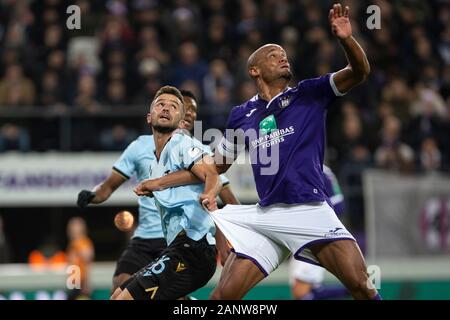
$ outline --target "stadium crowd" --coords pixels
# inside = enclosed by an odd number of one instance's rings
[[[278,43],[287,50],[294,73],[293,82],[335,71],[345,66],[345,60],[336,40],[332,37],[327,17],[333,1],[297,0],[205,0],[199,1],[177,0],[168,1],[146,0],[81,0],[75,1],[51,0],[8,0],[0,2],[0,113],[52,112],[56,114],[84,114],[88,117],[75,117],[72,121],[73,150],[121,150],[141,132],[142,128],[126,121],[89,120],[90,114],[125,112],[132,106],[141,106],[140,114],[144,115],[148,105],[157,89],[166,83],[190,90],[200,99],[199,117],[203,122],[203,128],[224,128],[230,108],[255,95],[254,83],[247,76],[246,61],[252,51],[266,42]],[[372,67],[369,80],[335,103],[328,116],[328,162],[335,170],[349,198],[349,212],[362,212],[361,173],[366,168],[378,167],[406,173],[444,171],[450,170],[450,6],[445,0],[424,1],[395,0],[356,1],[344,1],[350,8],[355,37],[363,44]],[[48,126],[46,117],[28,122],[4,115],[0,123],[0,150],[41,151],[59,149],[57,131]],[[77,4],[81,10],[81,30],[69,30],[65,22],[70,15],[65,11],[70,4]],[[381,13],[381,29],[369,29],[366,23],[370,15],[366,11],[370,4],[378,5]],[[354,216],[353,227],[361,227],[362,220]]]

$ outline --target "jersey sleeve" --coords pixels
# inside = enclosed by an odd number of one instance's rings
[[[211,151],[209,147],[202,144],[196,140],[186,136],[180,143],[178,146],[179,148],[179,154],[181,157],[181,169],[191,170],[195,163],[196,163],[204,157],[208,155],[211,156]]]
[[[239,153],[245,149],[245,136],[244,132],[241,128],[242,117],[244,116],[242,113],[243,106],[237,106],[231,110],[230,114],[228,118],[225,131],[223,136],[219,142],[217,146],[216,151],[221,155],[226,158],[234,160],[238,157]]]
[[[230,182],[228,178],[223,174],[222,173],[219,177],[222,185],[224,187],[230,184]]]
[[[123,176],[124,178],[129,179],[135,173],[136,169],[136,165],[135,160],[137,152],[137,143],[138,142],[134,141],[127,147],[120,157],[113,166],[113,170]]]
[[[323,76],[317,78],[302,80],[298,85],[299,89],[306,94],[316,101],[325,108],[327,108],[335,98],[346,94],[339,91],[336,86],[334,81],[334,77],[335,73],[330,73]]]

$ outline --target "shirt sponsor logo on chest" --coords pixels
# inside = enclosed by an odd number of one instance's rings
[[[251,147],[256,149],[256,148],[260,147],[264,149],[277,144],[284,142],[286,136],[290,135],[295,133],[295,129],[293,125],[285,128],[278,129],[276,120],[274,116],[275,115],[271,115],[260,121],[259,126],[259,131],[261,135],[258,139],[251,140]]]

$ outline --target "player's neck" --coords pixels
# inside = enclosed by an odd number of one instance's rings
[[[288,82],[285,81],[280,79],[269,84],[261,81],[258,81],[257,85],[258,89],[258,96],[264,100],[269,101],[274,97],[285,90],[288,86]]]
[[[154,130],[153,137],[154,137],[155,145],[155,154],[158,160],[160,159],[160,156],[165,145],[169,140],[172,137],[173,131],[171,132],[161,132]]]

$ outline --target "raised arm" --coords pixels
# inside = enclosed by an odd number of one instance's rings
[[[113,170],[108,178],[104,181],[98,185],[93,188],[92,191],[86,190],[82,190],[78,195],[77,205],[81,208],[86,207],[89,203],[98,204],[103,202],[107,200],[115,190],[123,184],[127,179],[123,176],[117,172]]]
[[[329,19],[333,33],[338,39],[343,49],[344,49],[348,64],[345,68],[335,73],[333,79],[336,86],[339,92],[344,93],[363,82],[366,79],[370,72],[370,66],[368,60],[364,51],[357,41],[352,37],[352,30],[349,18],[349,8],[347,5],[344,10],[340,4],[335,4],[329,13]]]

